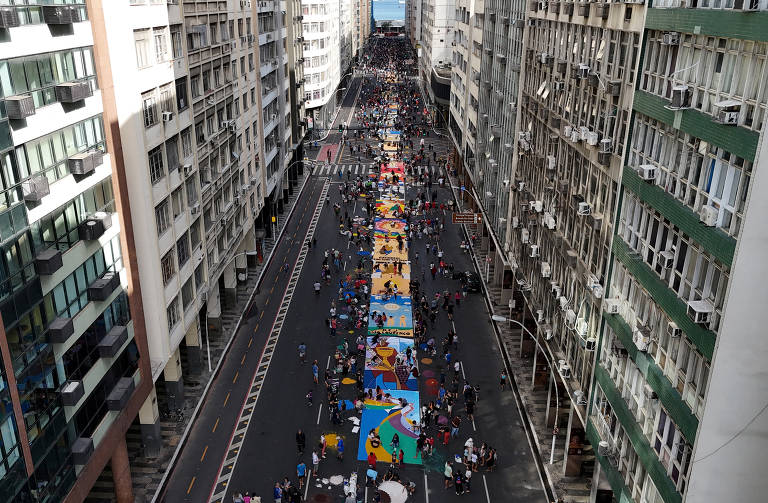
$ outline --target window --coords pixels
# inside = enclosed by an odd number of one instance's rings
[[[164,165],[163,163],[162,148],[159,146],[149,151],[148,156],[149,168],[150,174],[150,178],[153,185],[157,184],[161,180],[165,177]]]
[[[186,264],[190,257],[189,239],[187,233],[184,233],[182,237],[178,240],[176,244],[178,263],[180,268]]]
[[[193,76],[192,76],[190,81],[191,93],[193,98],[196,98],[200,96],[200,79],[199,75],[195,75]]]
[[[174,59],[177,59],[183,57],[182,38],[180,25],[175,25],[170,28],[171,39],[172,45],[172,55]]]
[[[160,88],[160,105],[163,112],[174,112],[174,101],[173,92],[170,83]]]
[[[178,324],[179,320],[179,314],[178,297],[175,297],[171,302],[167,308],[168,327],[169,333]]]
[[[191,305],[194,300],[195,296],[194,291],[194,280],[191,276],[185,283],[182,288],[181,295],[182,293],[182,305],[185,310]]]
[[[161,262],[161,267],[163,283],[166,286],[176,273],[176,268],[173,250],[171,250],[162,257]]]
[[[667,473],[674,483],[676,488],[680,493],[684,495],[692,448],[686,440],[663,408],[660,408],[657,424],[653,436],[652,445]]]
[[[142,94],[144,125],[146,129],[154,125],[158,122],[158,113],[156,99],[154,95],[154,91],[150,91]]]
[[[156,224],[158,236],[160,236],[169,228],[170,224],[170,220],[169,205],[167,197],[166,199],[156,206],[155,210],[156,218]]]
[[[135,46],[137,66],[139,69],[147,67],[150,65],[149,58],[150,58],[149,31],[147,28],[142,30],[135,30],[134,33]]]
[[[156,62],[160,63],[165,62],[168,58],[167,35],[166,31],[167,27],[157,27],[153,29],[154,46]]]
[[[182,156],[186,159],[192,155],[191,132],[190,128],[188,127],[181,133],[182,151]]]
[[[174,219],[178,218],[182,213],[184,209],[183,192],[182,186],[173,191],[171,196],[173,215]]]
[[[178,111],[180,112],[184,110],[188,107],[187,86],[187,77],[182,77],[184,78],[177,79],[175,83],[176,97],[176,103]]]

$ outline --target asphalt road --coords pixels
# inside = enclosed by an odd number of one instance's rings
[[[324,286],[320,295],[314,294],[312,285],[319,276],[324,249],[337,248],[346,254],[348,271],[358,259],[338,231],[338,223],[331,207],[339,199],[338,176],[331,175],[330,204],[323,208],[315,233],[317,245],[307,254],[257,401],[248,400],[249,387],[293,270],[279,271],[282,263],[294,264],[326,177],[311,178],[277,250],[275,259],[266,272],[261,291],[236,337],[167,485],[163,501],[209,501],[219,472],[232,471],[227,485],[215,489],[227,491],[223,501],[230,502],[233,492],[252,492],[271,502],[274,483],[286,477],[296,483],[295,467],[300,458],[311,468],[311,452],[321,433],[338,433],[345,438],[346,452],[343,462],[336,459],[331,450],[320,465],[320,480],[311,479],[306,501],[339,501],[341,488],[321,481],[334,475],[348,476],[355,470],[364,481],[364,463],[356,461],[358,434],[352,432],[353,423],[345,412],[343,425],[331,426],[321,387],[313,388],[310,365],[299,363],[296,347],[303,341],[308,345],[308,362],[317,359],[322,372],[343,335],[352,343],[357,333],[340,334],[331,339],[324,322],[335,293],[336,274],[330,287]],[[463,362],[463,377],[481,388],[473,425],[464,418],[458,440],[453,440],[447,448],[439,446],[433,460],[422,467],[405,467],[400,476],[417,484],[417,492],[409,501],[545,502],[545,497],[522,427],[512,392],[498,390],[498,376],[503,365],[485,304],[480,294],[469,294],[455,311],[455,328],[461,340],[455,356]],[[460,453],[465,439],[472,436],[477,446],[483,441],[498,449],[498,468],[492,473],[475,473],[470,493],[459,496],[443,487],[442,460]],[[440,239],[446,262],[453,262],[457,270],[471,269],[470,256],[461,252],[459,228],[450,224],[450,213],[444,214],[446,229]],[[423,241],[417,240],[411,245],[420,252],[419,262],[414,264],[413,276],[422,281],[422,291],[428,294],[458,287],[456,281],[445,278],[432,279],[423,269],[429,265]],[[254,408],[235,465],[227,448],[238,426],[236,419],[243,408]],[[335,124],[348,119],[361,79],[354,78]],[[451,326],[442,311],[431,333],[439,341]],[[303,456],[297,455],[295,432],[301,428],[306,432],[307,447]],[[440,353],[433,364],[421,366],[439,374],[443,361]],[[309,389],[315,389],[313,407],[307,406],[305,396]],[[409,184],[406,199],[416,198],[419,188]],[[339,143],[340,134],[332,131],[325,144]],[[438,199],[445,202],[450,196],[448,189],[438,189]],[[351,214],[364,215],[361,203],[348,208]],[[422,402],[432,400],[421,378]],[[342,397],[352,397],[354,386],[342,386]],[[447,145],[431,135],[438,149]],[[463,414],[463,403],[460,399],[455,410]]]

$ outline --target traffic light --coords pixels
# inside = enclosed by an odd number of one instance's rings
[[[343,128],[344,128],[343,124],[339,124],[338,129],[338,130],[340,133],[343,132]]]

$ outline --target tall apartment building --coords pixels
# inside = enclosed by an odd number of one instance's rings
[[[762,498],[768,489],[763,464],[768,418],[764,412],[768,394],[764,378],[767,344],[762,332],[767,320],[766,255],[768,228],[765,223],[768,159],[765,128],[768,99],[766,94],[768,39],[768,2],[703,2],[664,1],[648,6],[611,4],[607,22],[625,23],[630,11],[645,23],[643,31],[632,35],[632,61],[640,64],[622,70],[635,78],[621,84],[618,100],[632,104],[627,117],[629,138],[613,134],[624,163],[610,165],[621,176],[619,208],[611,218],[614,227],[603,301],[602,337],[599,346],[587,432],[598,453],[600,469],[592,488],[611,493],[616,500],[649,502],[752,501]],[[621,45],[607,45],[605,55],[630,63]],[[600,78],[609,86],[620,76],[601,68]]]
[[[291,113],[291,83],[300,84],[301,70],[296,71],[296,57],[301,57],[301,47],[295,48],[288,31],[301,38],[300,26],[294,22],[295,2],[251,1],[161,3],[137,1],[103,3],[105,42],[112,68],[116,115],[115,124],[122,138],[128,185],[141,276],[153,378],[165,387],[168,408],[180,407],[183,401],[183,372],[198,373],[209,357],[205,351],[206,328],[220,328],[222,304],[235,296],[237,283],[246,280],[248,263],[261,255],[260,240],[272,232],[271,222],[296,176],[297,163],[296,114]],[[145,448],[151,453],[160,447],[158,399],[153,394],[146,402],[139,415]]]
[[[422,29],[422,7],[424,0],[408,0],[406,6],[404,28],[406,35],[410,40],[412,46],[417,49],[417,54],[420,59],[423,49],[421,45]]]
[[[457,166],[469,168],[474,166],[476,147],[480,83],[480,68],[482,52],[484,8],[484,1],[456,0],[455,25],[454,36],[451,44],[453,51],[451,73],[449,130],[454,147],[453,156]],[[465,158],[468,164],[464,165]]]
[[[107,463],[111,462],[116,490],[124,502],[130,498],[131,486],[125,432],[152,388],[131,208],[119,132],[115,129],[114,98],[99,12],[91,12],[84,4],[54,5],[32,2],[0,6],[0,155],[2,198],[0,225],[2,288],[0,295],[0,355],[0,392],[4,406],[0,415],[0,498],[4,501],[82,501]]]
[[[420,21],[421,35],[419,55],[419,78],[423,86],[422,90],[432,104],[437,107],[436,120],[443,123],[447,120],[450,100],[451,63],[453,58],[453,48],[455,24],[455,0],[422,0]]]
[[[363,55],[359,52],[365,45],[371,34],[372,10],[372,4],[371,0],[354,0],[353,5],[355,21],[354,27],[355,31],[353,43],[353,56],[359,58]]]
[[[522,31],[524,37],[519,88],[517,137],[505,150],[514,150],[513,158],[500,164],[512,163],[513,169],[509,183],[512,189],[508,212],[505,246],[509,246],[516,298],[524,303],[528,320],[534,320],[537,339],[547,354],[534,350],[533,373],[541,383],[558,386],[557,393],[550,392],[547,416],[559,431],[557,448],[563,448],[562,475],[580,475],[592,460],[582,449],[586,442],[587,406],[601,322],[601,307],[606,290],[625,139],[629,130],[633,89],[636,82],[645,5],[629,3],[584,3],[532,1],[527,4],[526,24],[515,20],[512,31]],[[499,54],[496,63],[502,63],[506,54]],[[503,123],[490,117],[491,126]],[[494,153],[484,162],[490,166]],[[514,105],[499,101],[499,107]]]
[[[303,43],[305,80],[304,95],[306,112],[313,119],[314,128],[325,129],[330,123],[340,98],[338,91],[348,69],[342,67],[342,62],[340,2],[323,0],[301,0],[303,20],[303,27],[305,39]]]

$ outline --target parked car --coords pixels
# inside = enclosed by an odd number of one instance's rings
[[[457,279],[461,281],[462,285],[466,285],[468,292],[480,292],[482,289],[482,285],[479,276],[473,271],[456,271],[453,275],[453,279]]]

